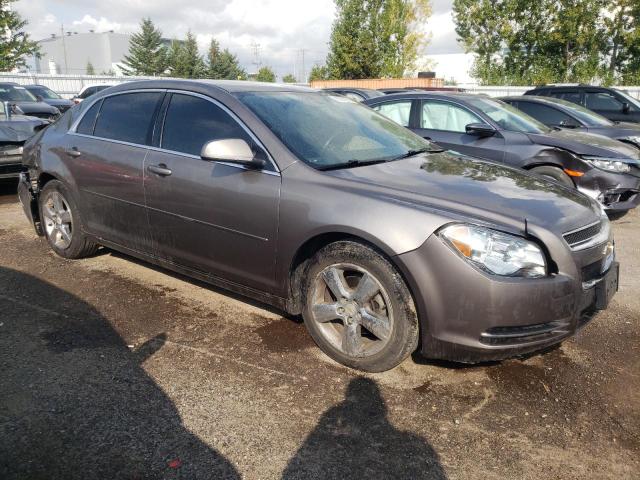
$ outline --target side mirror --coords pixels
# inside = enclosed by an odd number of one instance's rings
[[[468,124],[465,128],[466,134],[481,137],[488,137],[496,135],[496,130],[491,126],[487,124],[476,122],[478,123],[472,123]]]
[[[560,127],[564,128],[573,129],[578,128],[578,125],[577,125],[573,123],[563,120],[557,125]]]
[[[203,147],[201,151],[201,158],[205,160],[217,161],[221,161],[238,164],[253,169],[262,169],[267,162],[260,153],[256,154],[245,140],[241,139],[222,139],[208,142]]]
[[[626,114],[629,113],[630,109],[630,104],[626,102],[622,104],[622,112]]]

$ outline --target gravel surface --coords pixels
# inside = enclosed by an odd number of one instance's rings
[[[635,211],[613,222],[622,270],[620,290],[609,307],[573,339],[551,351],[531,358],[470,367],[413,357],[391,372],[365,376],[336,364],[318,351],[300,322],[262,305],[107,250],[87,259],[72,262],[55,256],[28,225],[11,185],[0,188],[0,479],[330,479],[360,478],[421,479],[640,479],[640,214]]]

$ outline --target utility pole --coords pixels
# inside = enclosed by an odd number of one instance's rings
[[[68,63],[66,45],[64,29],[64,25],[62,23],[61,26],[61,33],[63,50],[64,58],[65,74],[68,74]]]
[[[253,42],[251,45],[254,55],[254,61],[252,62],[253,66],[254,64],[256,69],[256,74],[261,64],[260,57],[260,44]]]
[[[302,83],[307,83],[306,75],[305,60],[305,48],[301,49],[302,63],[302,77],[301,79]]]

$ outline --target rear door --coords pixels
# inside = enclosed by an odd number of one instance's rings
[[[505,142],[499,131],[492,137],[481,137],[466,134],[466,125],[473,123],[487,123],[473,112],[464,106],[441,100],[424,99],[420,102],[417,118],[417,128],[411,129],[421,136],[434,141],[439,145],[446,149],[489,160],[503,162]]]
[[[209,141],[230,138],[241,138],[257,148],[259,142],[225,107],[211,98],[185,92],[174,92],[167,103],[164,114],[164,124],[158,148],[151,150],[146,160],[144,185],[155,254],[168,261],[262,290],[273,290],[275,278],[275,254],[281,177],[272,163],[263,170],[250,170],[234,164],[200,159],[202,146]],[[157,173],[159,167],[165,170],[162,174]]]
[[[99,100],[90,107],[65,139],[65,162],[77,184],[84,226],[94,235],[134,250],[145,252],[150,250],[150,236],[145,205],[143,181],[143,166],[154,124],[154,118],[165,95],[164,91],[141,91],[113,95]]]

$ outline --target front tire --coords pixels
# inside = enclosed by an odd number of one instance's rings
[[[371,372],[381,372],[395,367],[417,348],[419,335],[418,321],[413,299],[401,275],[385,257],[372,248],[353,241],[340,241],[322,248],[311,260],[305,275],[303,290],[303,316],[307,329],[318,346],[330,357],[340,363],[356,369]]]
[[[98,245],[89,239],[82,231],[80,225],[79,211],[71,196],[62,182],[56,180],[52,180],[46,183],[39,196],[40,217],[46,239],[53,251],[64,258],[77,259],[92,255],[98,250]]]
[[[531,172],[566,186],[571,188],[575,188],[575,185],[571,178],[560,168],[551,166],[541,166],[530,169]]]

